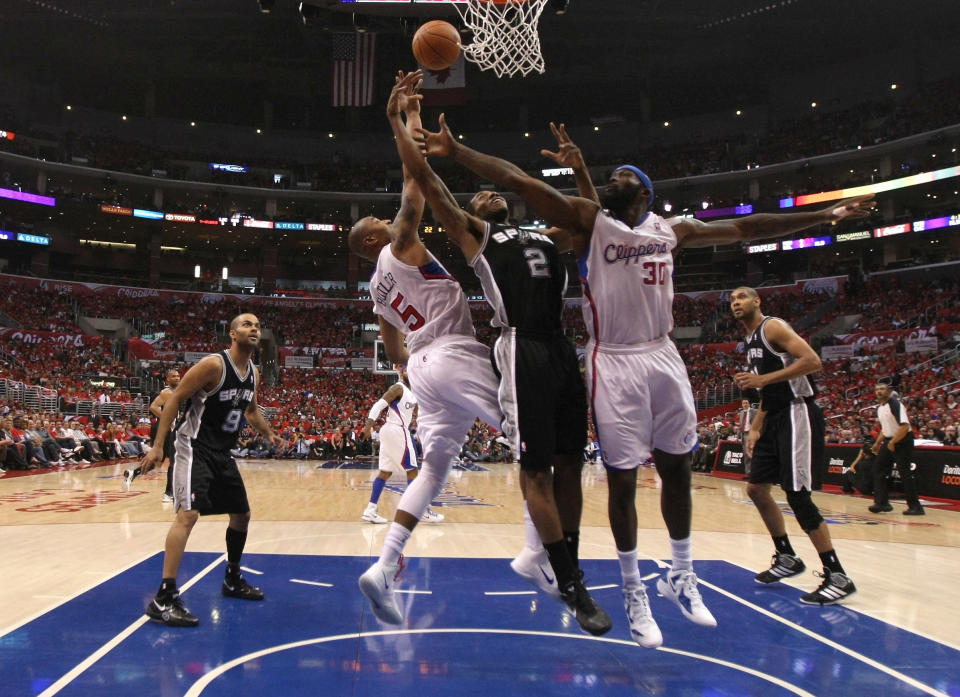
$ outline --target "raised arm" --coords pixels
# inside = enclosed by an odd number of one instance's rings
[[[428,203],[437,219],[445,229],[448,238],[458,246],[468,260],[473,259],[479,251],[485,223],[462,209],[448,189],[428,164],[419,147],[408,129],[401,123],[399,112],[391,108],[394,98],[392,93],[387,113],[397,144],[398,151],[405,169],[412,177]],[[405,83],[413,78],[409,75],[395,85],[394,93],[405,89]]]
[[[673,227],[680,247],[700,247],[758,240],[782,236],[821,224],[835,223],[848,218],[852,219],[868,217],[875,206],[872,194],[845,199],[822,210],[798,213],[776,214],[758,214],[737,218],[707,223],[691,218],[674,222]]]
[[[579,197],[565,196],[551,186],[528,175],[519,168],[505,160],[478,152],[455,140],[445,121],[445,115],[440,115],[440,132],[434,133],[421,129],[420,134],[421,147],[425,155],[451,156],[459,163],[478,175],[518,194],[545,219],[553,226],[564,228],[575,234],[589,236],[600,207],[596,202]]]
[[[570,167],[573,171],[579,194],[583,198],[589,199],[600,205],[600,200],[579,147],[574,143],[565,130],[565,124],[561,123],[559,128],[551,121],[550,128],[558,144],[558,150],[554,152],[547,149],[541,149],[541,154],[564,167]]]
[[[400,256],[413,245],[420,242],[418,233],[424,207],[424,197],[415,181],[404,165],[403,172],[404,182],[400,208],[394,220],[392,230],[394,251]],[[420,107],[421,95],[417,94],[422,82],[420,70],[409,74],[399,70],[387,109],[388,117],[405,115],[406,119],[405,127],[409,133],[416,133],[421,127]]]

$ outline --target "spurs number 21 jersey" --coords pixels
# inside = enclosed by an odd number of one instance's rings
[[[487,224],[479,253],[470,263],[481,282],[486,298],[495,312],[491,322],[494,327],[513,327],[522,332],[552,333],[561,330],[563,294],[567,284],[567,274],[553,241],[543,233],[524,230],[510,225]]]
[[[767,340],[764,334],[764,328],[768,321],[776,318],[767,316],[763,319],[755,331],[747,337],[746,348],[750,369],[757,374],[766,374],[780,370],[795,362],[793,356],[787,352],[777,351]],[[795,399],[816,396],[816,391],[811,376],[801,376],[787,381],[776,382],[763,387],[761,391],[762,407],[767,413],[773,413],[787,407]]]
[[[459,284],[431,254],[431,263],[420,267],[408,265],[396,258],[389,244],[381,250],[371,282],[370,290],[374,301],[374,312],[405,334],[408,351],[413,354],[440,336],[463,335],[473,338],[475,334],[466,299]]]
[[[245,375],[241,378],[241,372],[234,363],[227,350],[216,353],[223,363],[223,374],[219,385],[210,392],[198,391],[191,397],[182,423],[177,431],[177,440],[188,438],[211,449],[225,451],[235,447],[241,423],[247,406],[253,401],[257,385],[256,370],[252,362],[248,363]]]
[[[677,245],[677,238],[669,222],[649,212],[638,225],[632,228],[603,210],[597,214],[588,250],[578,262],[585,295],[583,313],[587,331],[592,339],[605,344],[634,345],[646,343],[668,334],[673,328],[673,253]]]

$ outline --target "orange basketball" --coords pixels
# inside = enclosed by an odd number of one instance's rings
[[[432,20],[422,25],[415,33],[412,44],[412,49],[415,57],[420,65],[429,70],[442,70],[453,64],[457,59],[461,51],[460,35],[457,29],[450,23],[440,20]]]

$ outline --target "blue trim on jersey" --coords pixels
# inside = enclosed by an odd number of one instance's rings
[[[434,260],[424,265],[419,267],[422,277],[428,280],[443,279],[451,280],[456,282],[456,279],[447,272],[438,261]]]

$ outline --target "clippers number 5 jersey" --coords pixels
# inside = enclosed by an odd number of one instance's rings
[[[440,336],[461,335],[473,338],[475,334],[466,299],[459,284],[431,254],[431,262],[421,267],[408,265],[396,258],[389,244],[381,250],[370,288],[374,303],[374,312],[405,334],[408,351],[413,354]]]
[[[583,312],[586,328],[592,340],[606,344],[635,345],[646,343],[668,334],[673,328],[673,254],[678,240],[669,222],[650,212],[634,229],[603,210],[597,214],[588,250],[578,262],[585,298]]]
[[[401,382],[402,392],[398,398],[389,403],[387,412],[386,423],[400,426],[404,428],[408,428],[411,422],[413,410],[417,405],[417,400],[413,393],[406,385]]]
[[[523,331],[551,333],[561,330],[563,296],[567,283],[567,273],[553,242],[547,235],[534,231],[528,231],[509,225],[487,224],[480,251],[470,263],[481,282],[486,298],[495,312],[491,322],[494,327],[513,327]]]
[[[210,392],[198,391],[191,397],[182,423],[178,429],[177,438],[187,437],[210,449],[226,451],[235,447],[245,410],[254,398],[257,385],[256,370],[252,362],[248,363],[245,376],[241,377],[240,371],[234,364],[228,352],[224,350],[217,353],[223,364],[223,374],[219,385]]]
[[[774,317],[765,317],[755,331],[747,337],[746,348],[750,369],[757,374],[767,374],[785,368],[796,360],[789,353],[776,351],[763,334],[765,326]],[[773,383],[763,387],[761,391],[762,407],[768,413],[776,412],[788,406],[794,399],[816,396],[814,384],[809,376],[801,376],[790,380]]]

